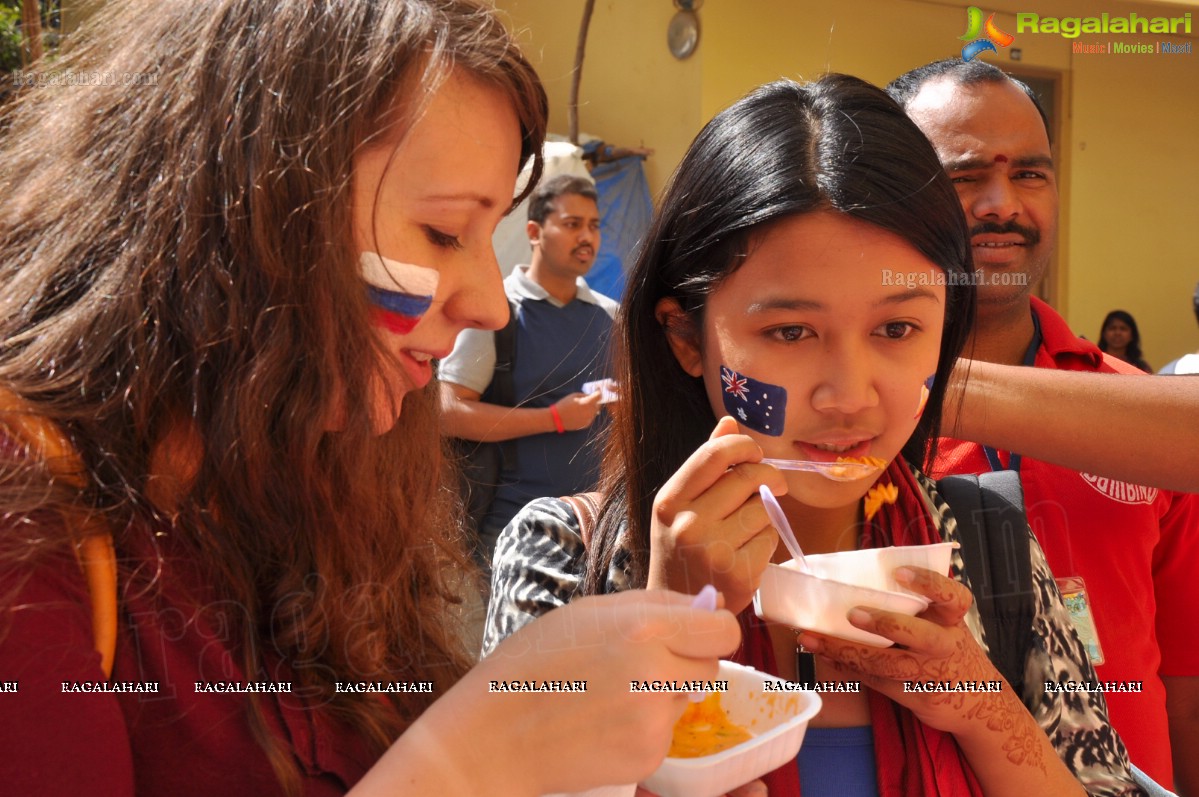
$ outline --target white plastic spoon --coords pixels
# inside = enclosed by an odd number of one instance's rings
[[[785,515],[776,498],[765,484],[758,489],[771,522],[801,571],[807,573],[811,573],[801,548]]]
[[[866,478],[878,472],[880,468],[871,464],[856,462],[825,462],[800,460],[764,458],[761,462],[783,470],[815,472],[833,481],[853,481]]]
[[[717,590],[713,585],[709,584],[704,586],[696,596],[691,600],[691,607],[711,612],[717,610]],[[694,703],[702,702],[706,696],[706,692],[691,692],[689,696],[690,701]]]

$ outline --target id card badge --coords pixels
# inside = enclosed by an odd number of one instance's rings
[[[1100,665],[1104,663],[1104,656],[1091,609],[1090,599],[1083,578],[1077,576],[1055,579],[1062,596],[1065,606],[1072,620],[1076,630],[1093,664]]]

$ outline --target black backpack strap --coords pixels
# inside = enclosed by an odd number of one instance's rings
[[[509,316],[507,324],[502,328],[494,333],[495,351],[495,365],[491,381],[480,397],[480,401],[513,408],[516,404],[514,374],[516,351],[516,335],[519,305],[508,298]],[[500,449],[501,467],[515,468],[515,440],[507,440],[494,444]]]
[[[511,407],[516,405],[514,379],[514,373],[516,349],[516,330],[518,305],[509,298],[508,302],[510,313],[507,325],[494,333],[496,359],[492,379],[481,396],[480,400],[499,405]]]
[[[468,531],[472,536],[477,534],[490,511],[505,467],[515,468],[516,448],[514,441],[484,442],[454,438],[450,442],[450,448],[457,461],[460,493]],[[491,380],[480,397],[480,401],[507,406],[515,406],[514,368],[516,340],[517,305],[509,299],[510,316],[506,326],[495,332],[496,364]]]
[[[1022,692],[1025,658],[1033,640],[1032,626],[1035,610],[1029,531],[1018,472],[1005,470],[975,476],[965,475],[945,477],[938,482],[938,490],[953,512],[962,544],[961,555],[985,631],[992,661],[1019,696]]]

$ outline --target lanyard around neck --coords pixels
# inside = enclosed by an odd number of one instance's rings
[[[998,453],[995,449],[989,446],[983,446],[983,450],[992,471],[998,471],[1009,469],[1019,473],[1022,459],[1019,453],[1011,453],[1009,457],[1009,465],[1005,468],[999,458]],[[1033,311],[1032,316],[1034,331],[1033,336],[1023,358],[1022,365],[1028,367],[1034,366],[1036,355],[1042,343],[1043,338],[1038,316]]]

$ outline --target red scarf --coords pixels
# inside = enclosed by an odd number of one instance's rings
[[[867,689],[870,709],[879,797],[908,797],[915,794],[933,797],[981,797],[982,790],[952,735],[924,725],[907,708],[872,690]],[[889,482],[898,486],[898,500],[885,505],[863,530],[861,544],[862,548],[939,543],[943,535],[927,509],[923,491],[905,462],[898,457],[879,480],[882,485]],[[768,673],[777,673],[777,668],[766,624],[748,608],[739,617],[743,634],[743,643],[733,660]],[[771,797],[800,797],[799,772],[793,760],[763,777]]]

